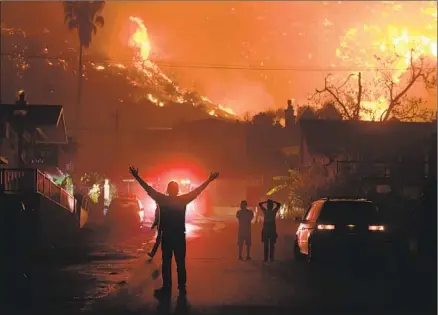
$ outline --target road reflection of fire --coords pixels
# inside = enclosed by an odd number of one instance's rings
[[[201,229],[202,228],[194,224],[190,223],[186,223],[186,237],[189,238],[194,238],[198,237],[199,233]]]

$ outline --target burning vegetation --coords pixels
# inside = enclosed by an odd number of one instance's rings
[[[64,100],[75,99],[77,74],[81,69],[84,89],[93,88],[93,101],[99,100],[104,103],[145,103],[160,108],[167,107],[176,108],[176,106],[185,108],[192,107],[194,111],[198,112],[198,118],[203,114],[226,119],[234,119],[238,118],[232,110],[220,104],[216,104],[204,96],[200,96],[195,92],[180,87],[159,68],[149,57],[152,48],[150,42],[146,26],[140,18],[132,16],[128,19],[134,30],[126,40],[126,45],[133,50],[132,60],[127,60],[122,62],[109,60],[101,56],[91,56],[84,52],[83,66],[78,68],[77,57],[78,52],[74,47],[74,43],[58,43],[50,36],[51,32],[46,29],[43,34],[36,34],[28,35],[24,30],[2,26],[2,33],[6,58],[11,62],[4,64],[5,75],[10,78],[5,84],[5,90],[13,90],[19,87],[24,87],[32,96],[34,102],[47,102],[52,99],[58,102]],[[89,92],[84,94],[86,103],[90,102]],[[38,77],[44,82],[43,86],[35,82]],[[173,120],[185,119],[180,117]],[[106,88],[111,85],[111,89]]]
[[[391,119],[416,121],[433,119],[435,115],[434,96],[427,100],[427,96],[436,86],[437,37],[436,32],[437,14],[435,2],[421,3],[415,6],[402,3],[385,1],[375,4],[383,18],[376,18],[376,22],[363,24],[359,22],[346,30],[340,38],[339,46],[327,54],[336,59],[330,67],[333,71],[327,75],[310,98],[312,107],[331,103],[344,119],[385,121]],[[238,118],[233,110],[195,92],[181,87],[151,59],[152,46],[147,29],[142,19],[132,15],[127,22],[130,26],[123,43],[133,51],[132,58],[125,60],[109,60],[106,56],[91,54],[84,48],[83,67],[77,67],[77,58],[83,54],[76,48],[83,47],[76,43],[56,40],[47,29],[40,33],[26,33],[19,29],[2,26],[3,44],[3,53],[11,62],[4,62],[2,72],[9,79],[3,83],[5,91],[23,88],[32,96],[32,102],[68,104],[76,99],[77,78],[84,82],[84,89],[92,92],[83,91],[86,103],[112,104],[116,107],[120,104],[143,104],[153,107],[152,112],[167,115],[169,110],[192,113],[175,119],[188,119],[190,115],[202,118],[210,116],[232,119]],[[322,24],[327,32],[340,23],[326,18]],[[72,14],[68,22],[69,28],[78,28]],[[99,12],[94,22],[95,26],[104,25]],[[99,10],[101,1],[91,1]],[[346,73],[336,68],[350,69],[350,73]],[[263,61],[260,69],[265,76]],[[404,19],[398,14],[405,14]],[[332,3],[324,2],[326,6]],[[241,91],[246,91],[243,85]]]
[[[350,73],[347,77],[329,74],[325,77],[323,87],[317,89],[310,99],[318,103],[331,102],[345,119],[383,121],[393,119],[409,121],[428,120],[436,119],[436,109],[423,98],[427,93],[434,92],[436,87],[437,36],[436,32],[437,16],[436,3],[432,3],[427,7],[419,8],[424,25],[413,27],[400,27],[394,24],[374,25],[365,24],[360,27],[350,28],[341,39],[340,45],[336,50],[336,55],[342,65],[357,70]],[[396,4],[388,2],[390,11],[398,11],[402,9],[403,3]]]

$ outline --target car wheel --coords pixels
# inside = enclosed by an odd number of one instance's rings
[[[295,240],[294,245],[294,254],[295,260],[299,261],[303,261],[304,259],[304,255],[302,254],[298,244],[297,240]]]

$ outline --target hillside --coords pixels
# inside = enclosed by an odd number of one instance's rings
[[[178,86],[157,66],[152,62],[138,59],[119,61],[108,61],[105,56],[90,55],[84,54],[84,79],[82,105],[85,119],[83,128],[113,128],[115,111],[126,120],[126,124],[148,127],[168,127],[177,122],[201,119],[213,116],[224,119],[238,119],[231,111],[210,101],[206,98]],[[61,104],[65,106],[67,123],[71,125],[74,121],[77,92],[77,43],[57,40],[48,29],[40,33],[29,33],[23,30],[9,28],[2,26],[2,102],[13,102],[17,89],[23,89],[27,92],[29,104]],[[104,117],[97,121],[96,116]]]

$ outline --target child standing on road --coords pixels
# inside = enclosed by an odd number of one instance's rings
[[[246,261],[251,259],[250,253],[251,243],[251,223],[253,219],[254,215],[253,211],[247,209],[247,200],[242,200],[240,206],[240,210],[237,211],[236,216],[238,220],[239,224],[238,233],[238,240],[239,260],[243,260],[242,253],[243,248],[243,244],[245,243],[247,251]]]
[[[160,210],[158,205],[157,204],[155,212],[155,216],[154,221],[151,227],[152,230],[156,228],[157,228],[157,236],[154,245],[152,249],[148,254],[148,256],[152,259],[155,255],[161,243],[162,235],[162,233],[160,225]]]

